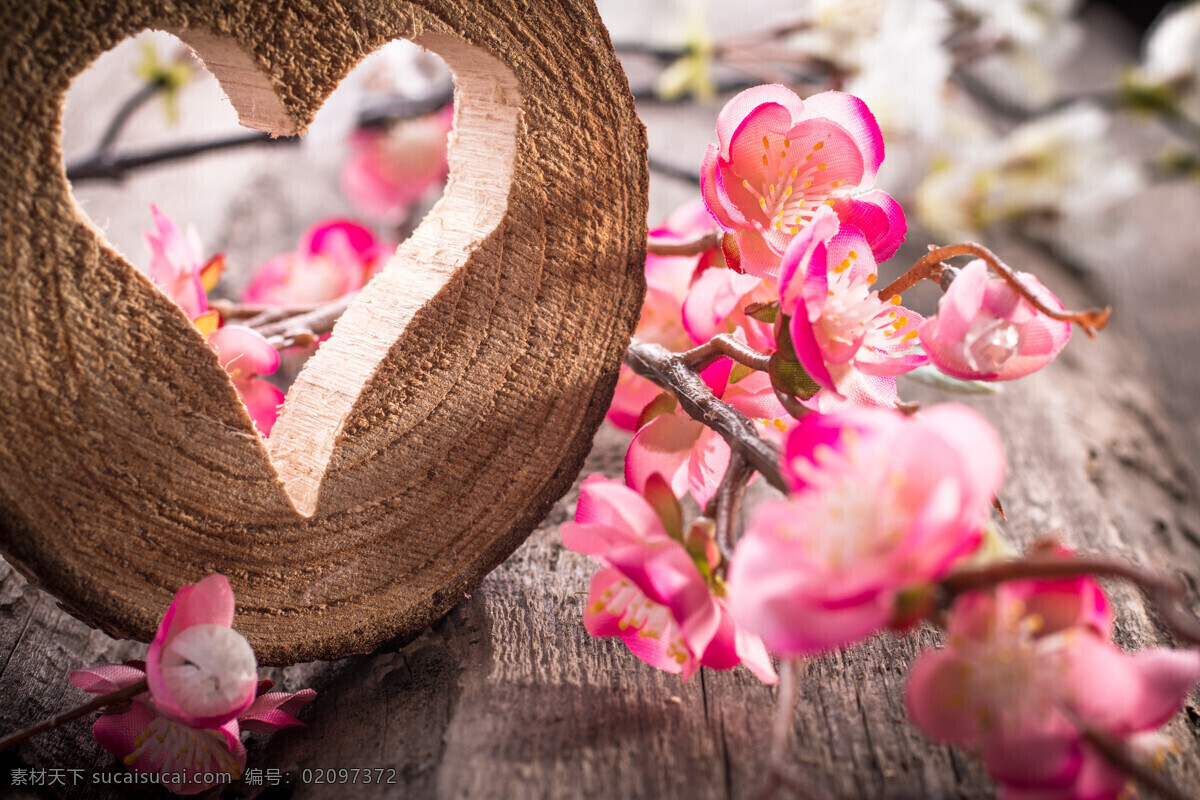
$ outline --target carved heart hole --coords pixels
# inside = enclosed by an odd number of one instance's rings
[[[574,481],[607,407],[619,363],[640,309],[646,228],[645,139],[623,74],[592,3],[545,4],[532,14],[493,0],[418,3],[401,0],[344,0],[332,4],[202,0],[181,4],[52,2],[24,7],[0,24],[0,52],[18,54],[19,79],[0,83],[7,145],[0,162],[0,353],[0,548],[7,560],[76,615],[113,635],[148,640],[176,589],[214,571],[228,575],[238,601],[236,625],[268,665],[368,652],[390,637],[414,633],[448,610],[521,543]],[[180,225],[212,218],[200,210],[233,192],[221,153],[201,156],[187,180],[164,191],[150,173],[130,179],[119,217],[105,214],[104,195],[117,189],[91,185],[73,201],[60,145],[64,94],[91,62],[146,29],[171,31],[197,51],[245,125],[283,135],[306,127],[358,61],[392,41],[405,38],[442,56],[455,78],[455,113],[446,189],[424,219],[356,298],[292,385],[268,441],[258,435],[225,369],[187,314],[129,262],[144,260],[149,203],[187,202],[166,209]],[[275,190],[298,214],[275,223],[246,168],[234,169],[247,199],[228,227],[201,234],[249,267],[284,249],[338,191],[333,179],[288,179]],[[110,108],[123,99],[112,87],[92,85],[90,103]],[[305,151],[337,163],[345,152],[337,142]],[[292,158],[284,145],[264,157]],[[88,216],[109,229],[114,248]],[[132,135],[120,147],[142,147]]]
[[[404,40],[393,41],[361,61],[318,112],[304,140],[293,137],[243,144],[255,136],[239,126],[238,111],[201,59],[208,56],[249,123],[274,134],[292,127],[276,96],[241,50],[207,34],[186,34],[198,52],[168,32],[148,32],[107,52],[93,70],[78,77],[67,98],[63,142],[68,176],[83,175],[71,188],[78,205],[115,247],[171,297],[217,350],[226,332],[215,333],[218,311],[192,299],[202,288],[153,275],[147,234],[160,237],[150,206],[175,207],[180,244],[193,245],[194,218],[216,223],[220,254],[203,280],[212,299],[230,301],[247,292],[247,306],[318,305],[357,291],[380,270],[390,274],[391,289],[374,288],[366,299],[375,303],[404,283],[404,300],[385,311],[390,324],[372,344],[339,340],[330,346],[338,355],[322,362],[358,367],[329,376],[317,364],[297,387],[299,405],[336,395],[341,406],[322,403],[319,414],[288,413],[275,442],[264,443],[298,514],[311,517],[338,429],[317,439],[318,448],[305,447],[309,432],[332,411],[345,417],[384,353],[383,345],[441,290],[460,262],[437,265],[410,246],[399,256],[397,244],[413,233],[444,182],[446,154],[449,71],[438,57]],[[456,198],[445,198],[438,214],[452,213],[487,194],[473,220],[450,245],[462,245],[464,254],[490,233],[503,214],[515,151],[513,114],[519,105],[512,74],[492,59],[485,69],[499,87],[510,83],[503,124],[488,130],[487,158],[480,162],[481,141],[456,145]],[[302,347],[285,348],[286,322],[266,327],[268,339],[286,353],[280,370],[260,382],[244,378],[237,362],[262,356],[256,342],[226,366],[245,406],[268,409],[284,396],[278,392],[291,387],[311,351]],[[162,108],[157,116],[144,113],[124,121],[121,140],[98,153],[114,111],[113,61],[143,76],[141,97],[157,100],[144,81],[181,79],[179,89],[160,92]],[[121,160],[184,151],[195,141],[225,141],[241,152],[200,153],[121,173]],[[291,260],[292,287],[272,281],[270,262],[282,265],[300,240],[299,250],[322,248],[329,253]],[[143,199],[144,214],[131,214],[130,194]],[[411,118],[389,125],[385,118],[392,108]],[[407,96],[384,93],[407,80]],[[76,119],[76,105],[102,124]],[[213,204],[225,205],[226,219],[212,216]],[[413,186],[401,185],[397,173],[410,173]],[[251,413],[262,434],[270,423]],[[118,206],[123,214],[104,213],[105,205]],[[496,108],[477,115],[493,121]],[[445,219],[428,224],[445,231]],[[319,218],[333,224],[313,228]],[[206,271],[196,259],[198,279]],[[354,131],[356,117],[366,125]],[[223,340],[240,345],[237,335]]]

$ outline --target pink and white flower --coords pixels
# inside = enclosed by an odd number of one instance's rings
[[[931,737],[977,751],[1007,800],[1111,800],[1123,796],[1128,777],[1090,747],[1078,727],[1083,724],[1123,739],[1132,746],[1153,745],[1154,731],[1177,712],[1200,676],[1200,650],[1178,651],[1155,649],[1128,656],[1108,641],[1111,616],[1101,590],[1091,577],[1061,581],[1028,580],[1005,583],[992,590],[971,592],[955,601],[947,631],[948,647],[923,654],[913,665],[905,697],[911,718]]]
[[[353,221],[344,219],[329,219],[312,226],[301,238],[295,251],[278,255],[265,262],[257,268],[243,292],[243,302],[280,306],[313,305],[338,299],[346,294],[360,290],[383,264],[392,249],[369,229]]]
[[[164,785],[177,794],[195,794],[215,784],[203,782],[204,773],[225,773],[237,780],[245,767],[246,751],[242,744],[239,723],[247,730],[266,732],[303,724],[293,715],[316,696],[310,688],[296,693],[268,692],[273,682],[257,680],[255,656],[244,638],[232,630],[233,596],[226,577],[214,574],[196,584],[180,589],[164,617],[144,661],[98,665],[69,673],[71,684],[91,694],[104,695],[146,680],[149,690],[133,697],[127,710],[100,715],[92,729],[97,743],[136,772],[186,775],[185,781]]]
[[[702,191],[708,210],[734,241],[738,263],[730,265],[751,275],[774,280],[779,276],[779,262],[793,238],[809,225],[818,209],[831,206],[842,220],[854,224],[863,232],[876,259],[882,262],[893,255],[905,237],[907,225],[899,204],[883,191],[870,191],[885,152],[879,127],[864,103],[852,95],[830,91],[802,100],[783,85],[766,85],[748,89],[733,98],[720,113],[717,123],[718,144],[709,146],[701,172]]]
[[[253,702],[257,685],[256,662],[253,651],[244,637],[232,630],[234,599],[227,577],[215,573],[194,585],[184,586],[179,590],[164,616],[146,657],[146,677],[155,706],[165,715],[191,728],[212,728],[233,719]]]
[[[781,312],[790,317],[789,331],[796,356],[809,375],[823,390],[814,401],[821,411],[834,411],[839,404],[890,406],[896,402],[895,376],[923,365],[928,359],[915,342],[922,316],[900,305],[898,295],[885,302],[871,288],[878,276],[876,260],[861,230],[850,223],[841,223],[832,211],[823,211],[813,216],[811,224],[792,240],[783,258],[780,291]]]
[[[774,682],[775,674],[761,640],[737,628],[723,599],[721,585],[706,578],[693,554],[684,546],[679,530],[669,534],[662,518],[646,497],[616,481],[592,474],[582,485],[575,521],[562,527],[563,542],[568,548],[597,558],[604,567],[592,578],[584,620],[591,635],[601,637],[619,636],[634,654],[652,666],[688,679],[701,665],[725,670],[744,662],[762,681]],[[662,483],[649,490],[659,504],[674,504],[674,498]],[[714,548],[707,548],[701,557],[710,577]],[[680,517],[677,504],[671,516],[677,528]]]
[[[963,406],[944,405],[930,408],[911,418],[885,410],[860,410],[837,415],[810,415],[799,421],[786,442],[784,469],[794,489],[788,499],[761,505],[738,545],[729,569],[729,589],[734,618],[748,630],[761,635],[768,648],[781,655],[806,655],[859,641],[892,624],[901,593],[940,580],[958,560],[977,550],[992,498],[1002,480],[1005,459],[997,435],[978,414]]]
[[[920,340],[932,363],[943,372],[958,379],[993,381],[1017,379],[1038,370],[1050,363],[1066,345],[1071,335],[1071,323],[1052,319],[1039,311],[1002,278],[991,276],[987,263],[976,259],[963,268],[939,302],[938,313],[919,326]],[[1065,310],[1061,302],[1030,273],[1016,273],[1022,284],[1051,309]]]
[[[403,222],[410,214],[414,205],[432,188],[444,180],[448,171],[447,157],[448,137],[453,125],[454,108],[452,104],[435,113],[415,119],[402,121],[388,128],[359,129],[350,136],[349,143],[352,152],[341,173],[341,189],[362,214],[386,224],[394,225]]]

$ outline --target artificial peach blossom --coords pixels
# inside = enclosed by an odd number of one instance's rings
[[[208,342],[217,352],[222,367],[228,372],[256,427],[264,437],[269,436],[279,413],[279,406],[286,400],[283,392],[258,376],[273,374],[278,369],[280,362],[279,352],[259,332],[244,326],[228,325],[218,329],[209,336]]]
[[[712,558],[719,558],[714,548],[704,548],[704,554],[692,555],[677,529],[672,536],[655,506],[643,495],[618,482],[593,474],[582,485],[575,521],[562,526],[563,541],[567,548],[596,557],[604,566],[592,579],[584,620],[593,636],[619,636],[636,656],[654,667],[688,678],[702,665],[725,670],[743,662],[762,680],[774,683],[775,675],[761,640],[737,628],[724,601],[722,584],[712,579]],[[681,516],[671,492],[662,481],[652,482],[648,492],[657,504],[670,504],[676,528]],[[704,563],[708,577],[702,572],[697,557]]]
[[[640,428],[630,444],[625,460],[625,479],[630,488],[642,491],[651,475],[663,475],[677,497],[689,492],[702,508],[715,494],[730,461],[731,450],[724,438],[711,428],[694,419],[677,405],[672,411],[655,416]],[[765,373],[755,372],[729,385],[730,362],[721,360],[707,370],[702,375],[716,396],[743,413],[754,422],[759,435],[781,444],[793,420],[779,402]]]
[[[241,731],[267,732],[303,725],[294,715],[317,695],[311,688],[294,693],[270,692],[272,680],[258,682],[256,699],[238,717],[213,728],[192,728],[162,714],[148,691],[135,696],[126,711],[102,714],[93,725],[93,734],[98,744],[133,771],[186,776],[184,781],[163,784],[176,794],[195,794],[216,784],[204,782],[205,774],[225,773],[235,780],[241,776],[246,762],[246,751],[241,741]],[[145,662],[131,661],[124,664],[103,664],[71,672],[69,678],[73,685],[92,694],[105,695],[145,679]]]
[[[1200,676],[1200,650],[1175,651],[1159,648],[1128,656],[1108,641],[1110,614],[1100,589],[1091,577],[1068,580],[1020,580],[963,595],[953,605],[947,630],[948,647],[923,654],[913,665],[905,697],[912,720],[930,736],[977,752],[1007,800],[1111,800],[1124,796],[1128,778],[1089,745],[1079,727],[1085,725],[1126,741],[1136,750],[1153,743],[1155,730],[1178,711]]]
[[[963,268],[940,301],[937,314],[919,326],[920,340],[932,363],[943,372],[958,379],[993,381],[1017,379],[1038,370],[1050,363],[1065,346],[1071,335],[1071,323],[1053,319],[1040,312],[1002,278],[990,275],[988,266],[983,260],[975,260]],[[1030,273],[1017,273],[1017,277],[1034,296],[1053,309],[1064,310],[1063,304]]]
[[[709,146],[701,172],[702,192],[709,211],[734,242],[726,251],[735,257],[734,268],[762,278],[777,279],[780,260],[793,238],[809,225],[818,209],[831,206],[841,220],[853,223],[863,232],[876,260],[891,258],[905,237],[907,225],[899,204],[881,190],[869,191],[885,153],[879,126],[863,102],[851,95],[829,90],[802,100],[783,85],[766,85],[747,89],[733,98],[720,113],[717,123],[718,144]]]
[[[448,137],[453,125],[454,108],[452,104],[435,113],[415,119],[401,121],[388,128],[373,128],[357,130],[350,138],[351,156],[344,166],[341,176],[342,190],[361,213],[374,220],[393,225],[403,222],[410,214],[414,205],[432,188],[444,180],[448,170],[447,159]]]
[[[193,226],[188,227],[186,234],[163,212],[152,203],[151,209],[156,231],[143,233],[144,239],[151,253],[151,257],[147,275],[166,295],[176,302],[193,322],[213,312],[208,311],[207,293],[216,283],[224,263],[221,255],[205,261],[198,234]],[[201,322],[196,325],[204,330],[205,324]]]
[[[898,295],[885,302],[872,288],[878,277],[876,261],[862,231],[850,223],[841,223],[832,211],[823,210],[812,217],[812,224],[792,240],[783,258],[780,291],[781,311],[788,316],[792,346],[801,365],[822,390],[814,402],[821,411],[837,410],[830,400],[840,404],[890,406],[896,401],[895,376],[919,367],[928,360],[917,345],[918,327],[923,320],[919,314],[899,305]]]
[[[907,590],[927,586],[945,575],[958,560],[977,550],[992,498],[1003,478],[1004,456],[997,435],[978,414],[963,406],[945,405],[929,408],[910,418],[893,411],[866,409],[835,415],[810,415],[799,421],[789,434],[783,466],[794,490],[787,499],[760,505],[735,551],[728,574],[731,604],[736,620],[749,631],[761,635],[769,650],[781,655],[803,655],[857,642],[891,624],[899,596]]]
[[[147,652],[146,677],[155,706],[166,716],[191,728],[212,728],[233,719],[253,702],[257,685],[256,663],[253,651],[243,637],[232,629],[234,598],[227,577],[214,573],[196,584],[182,587],[169,607]]]
[[[337,299],[348,293],[360,290],[383,264],[391,248],[368,228],[347,219],[329,219],[314,225],[301,238],[295,251],[278,255],[265,262],[256,269],[243,292],[242,302],[278,306],[313,305]]]

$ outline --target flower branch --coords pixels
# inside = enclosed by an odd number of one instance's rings
[[[650,236],[647,242],[647,254],[661,256],[693,256],[702,254],[718,246],[720,242],[721,234],[719,229],[713,229],[695,238],[683,241],[679,241],[673,238]]]
[[[769,371],[770,355],[754,350],[728,334],[718,334],[707,342],[678,355],[686,365],[697,371],[703,370],[723,357],[727,357],[738,363],[757,371],[764,372]]]
[[[148,691],[148,684],[145,678],[135,683],[112,692],[102,695],[87,703],[11,734],[0,739],[0,752],[13,747],[37,735],[54,729],[99,710],[125,702],[142,693]]]
[[[731,454],[729,464],[714,496],[705,509],[705,514],[715,520],[715,539],[721,551],[723,565],[727,565],[732,557],[737,538],[736,532],[736,522],[747,485],[755,472],[742,453],[736,451]]]
[[[906,291],[925,279],[940,283],[945,266],[942,262],[948,259],[961,256],[973,256],[982,260],[1019,294],[1041,313],[1052,319],[1075,323],[1091,338],[1106,325],[1111,315],[1111,306],[1102,310],[1091,309],[1080,312],[1054,309],[1027,288],[1012,269],[987,248],[977,243],[968,242],[941,247],[933,247],[906,272],[879,292],[880,300],[887,300]]]
[[[1193,644],[1200,644],[1200,623],[1177,608],[1176,603],[1185,596],[1185,588],[1181,582],[1169,580],[1140,567],[1117,559],[1094,556],[1086,556],[1067,558],[1050,558],[1043,556],[1034,556],[1026,559],[1014,560],[959,570],[941,581],[942,606],[947,608],[956,597],[968,592],[991,588],[1010,581],[1035,579],[1050,580],[1091,576],[1117,578],[1136,585],[1144,591],[1166,626],[1180,640]]]
[[[695,369],[679,354],[673,353],[662,346],[635,339],[631,341],[625,357],[625,364],[635,372],[671,392],[678,398],[680,405],[688,415],[719,433],[735,453],[741,453],[752,467],[763,475],[770,484],[781,491],[787,491],[787,486],[779,467],[780,456],[776,447],[759,436],[752,422],[742,413],[728,404],[716,398]]]

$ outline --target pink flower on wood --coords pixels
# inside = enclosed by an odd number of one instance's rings
[[[234,599],[227,577],[216,574],[179,590],[163,618],[146,658],[146,677],[154,704],[164,715],[191,728],[213,728],[233,719],[253,702],[257,685],[256,663],[253,651],[243,636],[232,630]]]
[[[910,418],[885,410],[861,410],[838,415],[812,415],[801,419],[788,437],[783,466],[794,490],[787,500],[763,504],[752,518],[736,550],[729,571],[729,593],[736,620],[749,631],[760,634],[770,651],[793,656],[814,653],[862,640],[892,623],[900,593],[941,579],[958,560],[977,549],[992,497],[1003,479],[1004,457],[997,435],[979,415],[963,406],[942,404]]]
[[[963,268],[940,301],[937,314],[919,326],[920,340],[934,365],[947,374],[959,379],[993,381],[1017,379],[1038,370],[1050,363],[1065,346],[1071,335],[1071,323],[1052,319],[1041,313],[1002,278],[990,276],[987,263],[976,259]],[[1031,274],[1018,273],[1019,279],[1037,298],[1053,309],[1064,310],[1062,303]]]
[[[334,300],[348,293],[360,290],[383,264],[392,249],[369,229],[351,220],[333,219],[321,222],[309,229],[302,237],[295,252],[281,254],[270,259],[257,268],[243,292],[243,302],[270,305],[288,306],[317,304]]]
[[[417,119],[402,121],[389,128],[370,128],[356,131],[349,139],[351,154],[341,173],[341,189],[362,214],[386,224],[399,224],[408,217],[413,207],[432,188],[444,180],[448,170],[447,157],[448,137],[453,125],[454,105],[448,105],[440,111]]]
[[[919,314],[899,305],[898,295],[885,303],[872,288],[878,276],[876,261],[861,230],[849,223],[840,223],[833,212],[823,211],[791,242],[783,259],[780,292],[781,311],[790,317],[789,333],[799,362],[823,391],[818,396],[827,394],[843,404],[889,406],[895,403],[895,377],[927,362],[918,345],[918,327],[924,320]],[[835,410],[822,404],[820,411]]]
[[[314,690],[306,689],[296,693],[270,692],[271,680],[258,683],[258,697],[238,717],[214,728],[200,729],[192,728],[161,714],[148,691],[136,696],[127,711],[102,714],[93,725],[93,734],[98,744],[135,772],[154,773],[175,773],[188,776],[184,782],[163,784],[176,794],[195,794],[217,784],[202,781],[203,773],[227,773],[233,781],[241,777],[246,761],[246,751],[241,741],[241,730],[268,732],[304,724],[293,716],[316,696]],[[144,662],[128,662],[124,664],[104,664],[71,672],[69,678],[73,685],[92,694],[103,695],[145,679]]]
[[[883,139],[875,119],[860,98],[839,92],[827,91],[802,100],[782,85],[766,85],[744,90],[726,105],[717,119],[718,144],[709,146],[701,172],[702,193],[708,210],[733,240],[738,263],[730,265],[751,275],[775,280],[779,274],[779,262],[793,238],[810,224],[817,209],[832,206],[841,220],[859,227],[876,259],[882,262],[895,253],[907,233],[906,221],[899,205],[883,191],[866,191],[873,183],[884,154]]]
[[[604,567],[592,578],[584,622],[595,637],[619,636],[634,654],[654,667],[689,678],[701,665],[725,670],[743,662],[762,680],[773,683],[775,676],[762,642],[736,627],[725,603],[715,594],[696,559],[682,543],[679,530],[669,534],[655,507],[642,495],[616,481],[592,474],[582,485],[575,522],[563,525],[563,541],[567,548],[596,557]],[[675,500],[661,480],[648,491],[657,504],[675,504]],[[669,516],[677,528],[680,518],[677,504]],[[704,555],[705,568],[712,566]]]
[[[218,329],[209,336],[208,342],[216,351],[222,367],[228,372],[256,427],[264,437],[269,436],[279,412],[279,406],[285,401],[285,395],[274,386],[258,377],[276,372],[281,361],[278,351],[258,332],[245,326],[228,325]]]
[[[672,412],[657,415],[640,428],[630,444],[625,463],[625,482],[636,491],[643,491],[651,475],[663,475],[677,497],[689,493],[702,508],[714,495],[729,464],[731,453],[729,446],[721,435],[702,423],[691,418],[683,409],[676,406]],[[763,437],[781,444],[793,420],[775,397],[767,374],[759,372],[752,373],[734,384],[726,384],[730,371],[730,361],[719,361],[703,373],[715,395],[750,418]]]
[[[1003,789],[1002,796],[1014,800],[1115,800],[1123,795],[1128,777],[1114,768],[1085,741],[1077,725],[1084,724],[1123,739],[1133,746],[1152,742],[1153,732],[1177,712],[1200,677],[1200,650],[1154,649],[1130,656],[1106,640],[1111,617],[1099,586],[1090,577],[1065,581],[1015,580],[990,591],[971,592],[955,601],[947,631],[948,647],[924,654],[913,664],[905,697],[911,718],[931,737],[976,751]]]

